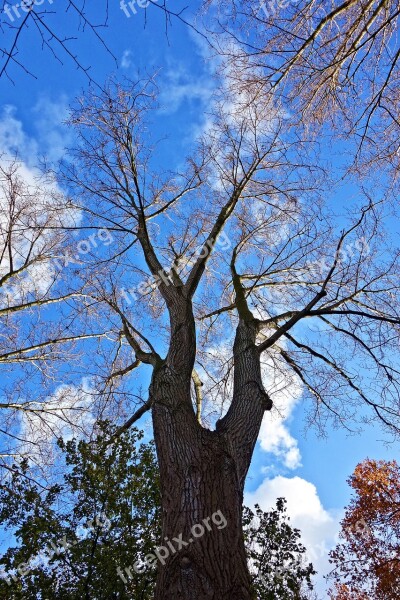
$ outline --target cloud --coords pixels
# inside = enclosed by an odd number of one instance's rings
[[[22,121],[17,118],[17,108],[11,105],[4,105],[0,111],[0,154],[12,156],[17,155],[29,167],[37,166],[38,156],[45,157],[51,161],[58,161],[65,153],[65,147],[71,142],[72,134],[63,123],[68,114],[67,98],[63,96],[56,102],[45,97],[40,98],[32,109],[32,126],[35,131],[35,137],[29,136],[24,129]]]
[[[10,206],[15,202],[15,216],[12,248],[14,269],[20,268],[29,255],[31,261],[38,260],[2,286],[0,300],[10,306],[30,292],[41,294],[46,293],[54,279],[56,273],[55,268],[49,260],[43,259],[46,255],[57,252],[59,235],[56,230],[47,230],[38,237],[33,224],[42,226],[77,225],[82,217],[77,210],[64,208],[64,197],[56,182],[41,178],[37,168],[38,154],[45,155],[51,160],[56,160],[62,156],[68,137],[59,122],[67,113],[66,101],[56,103],[43,98],[35,106],[33,111],[37,116],[34,127],[38,135],[34,138],[26,133],[22,122],[17,118],[15,106],[5,106],[0,113],[0,244],[1,248],[7,243],[9,232]],[[0,259],[0,277],[10,271],[8,252]],[[13,186],[11,189],[8,175],[13,172]]]
[[[22,412],[20,427],[19,438],[26,441],[23,448],[31,457],[41,460],[46,457],[51,461],[54,454],[54,441],[61,436],[65,441],[74,437],[79,438],[90,433],[95,421],[92,409],[96,393],[89,380],[84,378],[80,387],[72,385],[62,385],[57,388],[52,396],[47,397],[41,402],[30,402],[25,405],[31,409],[39,412]]]
[[[121,60],[121,68],[124,69],[129,69],[132,63],[132,51],[128,49],[127,49],[125,50],[124,51]]]
[[[294,409],[302,395],[303,389],[301,383],[288,368],[276,363],[276,357],[269,356],[264,359],[262,370],[264,387],[274,402],[273,409],[265,414],[259,434],[260,447],[264,451],[272,454],[282,461],[286,468],[295,469],[301,466],[301,456],[297,441],[289,432],[287,425],[291,418]]]
[[[201,75],[193,76],[182,63],[176,62],[165,72],[162,89],[160,96],[160,102],[162,106],[162,113],[167,114],[172,114],[179,110],[183,103],[188,103],[199,102],[205,107],[209,104],[212,96],[214,85],[208,73]]]
[[[38,151],[38,143],[28,137],[24,131],[22,122],[16,118],[16,108],[10,105],[5,105],[0,114],[0,155],[3,154],[10,156],[17,154],[23,159],[28,167],[36,164]]]
[[[56,100],[52,100],[44,96],[40,98],[33,108],[33,122],[35,130],[35,135],[40,151],[41,156],[45,155],[48,160],[53,161],[57,161],[65,156],[65,149],[72,141],[72,130],[67,128],[64,123],[69,114],[68,98],[63,95]]]
[[[288,404],[286,408],[287,412],[287,417],[282,417],[276,410],[266,414],[261,427],[259,436],[260,446],[263,451],[273,454],[282,461],[285,466],[290,469],[295,469],[301,466],[301,454],[299,449],[297,440],[291,435],[285,423],[285,419],[289,417],[293,407]]]
[[[329,550],[336,545],[340,528],[339,524],[341,516],[338,511],[326,510],[322,504],[315,485],[299,477],[288,478],[280,476],[270,479],[265,479],[257,489],[253,492],[245,494],[245,505],[252,506],[257,502],[265,512],[273,508],[278,497],[284,497],[287,501],[287,510],[291,520],[291,525],[301,530],[302,542],[306,546],[308,558],[313,564],[318,573],[317,583],[320,593],[325,587],[323,577],[331,570],[328,559]]]

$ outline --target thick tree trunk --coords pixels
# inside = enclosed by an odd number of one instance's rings
[[[233,250],[230,263],[238,320],[233,351],[234,364],[233,393],[229,409],[213,431],[203,428],[196,419],[191,396],[191,383],[196,357],[196,331],[192,300],[205,272],[208,260],[225,225],[257,171],[264,168],[265,155],[257,151],[245,171],[233,180],[231,193],[221,208],[184,283],[175,267],[167,277],[149,236],[146,213],[147,201],[142,197],[134,166],[135,194],[130,198],[138,217],[137,235],[150,271],[158,282],[158,288],[166,304],[169,315],[170,338],[167,356],[162,358],[150,343],[123,316],[124,333],[139,360],[152,365],[153,371],[148,405],[152,407],[154,433],[160,470],[162,501],[162,540],[157,552],[160,561],[155,600],[251,600],[251,594],[241,521],[243,493],[245,480],[265,410],[271,409],[271,401],[264,389],[261,375],[260,352],[256,342],[260,323],[253,315],[247,303],[247,293],[236,270],[236,259],[245,236]],[[196,183],[187,185],[196,187],[203,182],[196,168]],[[135,153],[129,143],[127,147],[133,162]],[[142,341],[151,351],[146,353],[141,347]],[[174,243],[171,238],[171,247],[177,259]],[[193,250],[189,244],[184,252]]]
[[[155,598],[161,600],[251,600],[250,579],[246,559],[241,522],[243,492],[235,462],[226,440],[222,434],[201,428],[189,411],[173,415],[168,410],[156,407],[154,411],[154,429],[160,465],[162,494],[162,541],[158,553],[162,561],[159,566]]]
[[[251,600],[251,587],[245,552],[241,520],[244,483],[265,409],[270,408],[270,402],[262,387],[259,356],[255,346],[257,326],[255,321],[240,320],[234,347],[235,373],[233,398],[228,414],[216,425],[216,431],[207,430],[197,422],[191,399],[191,382],[196,350],[196,338],[191,301],[178,293],[169,307],[171,320],[171,341],[167,358],[156,365],[150,388],[154,433],[160,470],[162,501],[162,540],[156,553],[160,560],[156,587],[155,600]]]

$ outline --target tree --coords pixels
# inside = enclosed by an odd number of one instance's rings
[[[143,434],[134,429],[124,433],[112,447],[109,443],[110,423],[99,423],[96,438],[91,441],[58,441],[64,457],[64,465],[60,465],[62,476],[61,480],[50,485],[33,482],[29,476],[32,472],[26,460],[18,463],[7,486],[2,486],[0,497],[0,509],[1,521],[14,531],[19,541],[18,546],[7,550],[0,561],[6,577],[0,580],[0,598],[32,600],[41,597],[55,600],[59,598],[74,599],[119,599],[138,598],[150,600],[154,588],[155,566],[139,573],[130,567],[153,551],[159,541],[160,507],[158,476],[153,446],[142,442]]]
[[[399,514],[400,500],[400,468],[396,461],[378,461],[367,459],[358,465],[348,481],[354,493],[341,525],[341,536],[342,540],[330,554],[330,559],[334,567],[332,577],[336,583],[335,591],[331,590],[331,598],[372,598],[376,600],[391,600],[399,597],[400,589],[400,518]]]
[[[399,168],[399,101],[397,92],[399,77],[400,49],[398,39],[400,13],[397,0],[335,0],[328,2],[317,0],[294,0],[285,2],[277,0],[247,0],[240,2],[231,0],[220,3],[219,19],[220,27],[214,40],[218,50],[232,61],[231,75],[239,87],[246,86],[246,80],[256,78],[285,106],[294,122],[308,122],[311,126],[309,132],[321,131],[328,123],[333,135],[331,144],[344,139],[348,153],[350,142],[356,146],[351,150],[356,163],[363,172],[377,162],[381,168],[390,168],[394,177]],[[211,29],[215,31],[215,18]]]
[[[44,486],[27,478],[30,471],[26,462],[16,463],[13,477],[0,493],[0,518],[8,529],[15,532],[19,545],[7,550],[0,561],[5,571],[0,582],[0,598],[32,600],[42,597],[48,600],[84,598],[91,600],[138,598],[149,600],[153,597],[156,575],[156,566],[145,561],[146,557],[156,555],[160,542],[160,505],[159,480],[153,443],[142,443],[143,434],[133,428],[117,437],[110,448],[110,423],[100,423],[96,438],[91,441],[58,441],[65,461],[60,467],[62,478],[60,482]],[[244,519],[247,554],[253,567],[257,598],[263,600],[279,598],[283,600],[299,600],[303,582],[312,590],[310,578],[314,573],[312,566],[303,564],[305,549],[299,542],[300,532],[289,525],[284,499],[278,499],[276,510],[264,513],[256,506],[256,514],[246,507]]]
[[[362,592],[350,592],[350,589],[344,584],[335,584],[334,590],[329,591],[329,597],[332,600],[368,600],[368,597]]]
[[[54,386],[61,363],[73,363],[78,357],[77,345],[89,340],[101,338],[106,332],[92,330],[89,324],[82,327],[81,311],[85,301],[84,280],[78,275],[70,276],[69,263],[74,265],[86,257],[83,253],[79,256],[79,247],[88,241],[76,241],[71,232],[77,230],[81,215],[71,205],[53,178],[16,157],[5,153],[0,156],[0,385],[2,425],[0,431],[0,454],[1,476],[6,476],[12,462],[17,454],[31,457],[38,456],[45,441],[59,436],[63,428],[70,427],[75,432],[89,430],[84,426],[88,411],[95,403],[86,390],[74,390],[65,383],[66,370],[54,397]],[[111,233],[96,231],[94,242],[100,245]]]
[[[168,556],[158,574],[155,599],[184,598],[248,599],[251,595],[241,520],[244,483],[265,411],[270,410],[279,377],[287,387],[295,381],[303,385],[305,398],[314,401],[312,419],[321,427],[329,416],[346,427],[367,409],[391,431],[399,431],[396,343],[400,321],[398,299],[398,251],[385,242],[385,195],[376,200],[359,189],[359,201],[349,205],[348,215],[336,220],[324,206],[325,185],[333,186],[307,139],[289,126],[257,81],[238,95],[228,85],[216,100],[213,119],[185,167],[174,173],[164,169],[150,140],[149,112],[155,107],[152,79],[122,86],[110,83],[104,95],[90,91],[77,102],[69,123],[75,127],[79,140],[61,171],[62,181],[77,207],[85,211],[91,227],[112,226],[116,238],[114,255],[105,274],[104,260],[98,273],[93,264],[90,295],[105,308],[100,317],[120,329],[113,362],[112,384],[118,386],[144,364],[144,377],[150,378],[149,395],[125,425],[129,426],[146,411],[151,409],[159,467],[162,502],[162,537],[189,539],[193,528],[220,510],[229,526],[198,538],[200,543],[186,547],[179,557]]]
[[[315,573],[312,564],[306,564],[304,556],[307,550],[299,541],[301,535],[299,530],[291,528],[286,511],[286,499],[278,498],[276,504],[276,509],[269,512],[263,512],[257,504],[255,508],[255,514],[250,508],[244,507],[243,523],[246,547],[250,563],[254,589],[256,598],[267,600],[305,600],[307,592],[313,589],[311,578]]]

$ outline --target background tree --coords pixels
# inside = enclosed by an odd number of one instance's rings
[[[398,92],[400,52],[398,37],[400,12],[397,1],[365,0],[298,0],[283,2],[275,0],[247,0],[240,2],[230,1],[220,3],[219,16],[220,26],[214,39],[217,49],[232,61],[231,75],[239,87],[246,86],[246,81],[255,77],[285,106],[294,122],[306,122],[312,125],[310,132],[329,128],[332,134],[331,145],[346,141],[346,151],[352,163],[358,166],[364,174],[374,162],[378,168],[388,170],[394,178],[399,168],[399,119],[400,109]],[[215,30],[215,18],[210,28]]]
[[[367,459],[357,466],[349,481],[354,493],[343,520],[340,536],[342,540],[330,554],[330,559],[334,566],[332,576],[336,584],[336,590],[331,592],[331,597],[339,600],[343,598],[370,598],[376,600],[391,600],[399,597],[400,585],[400,468],[396,461],[378,461]]]
[[[125,432],[110,448],[109,437],[111,430],[109,423],[100,423],[96,438],[91,441],[59,441],[65,463],[59,465],[62,476],[59,483],[47,484],[33,482],[29,476],[31,472],[26,461],[17,464],[13,476],[0,490],[0,520],[11,531],[15,531],[19,544],[6,550],[0,561],[7,579],[0,579],[0,598],[34,600],[40,597],[51,599],[128,599],[132,598],[151,599],[154,591],[155,567],[139,575],[132,569],[130,578],[124,570],[154,550],[160,539],[160,500],[157,467],[153,446],[142,442],[143,434],[135,429]],[[126,581],[117,573],[119,567]]]
[[[257,504],[254,512],[247,507],[244,508],[243,521],[245,542],[249,559],[255,593],[258,599],[271,600],[279,599],[286,600],[305,600],[312,589],[311,577],[316,573],[311,563],[307,564],[305,558],[306,549],[299,541],[301,536],[300,531],[291,527],[289,523],[290,520],[286,513],[286,500],[278,497],[275,509],[264,513]]]
[[[97,600],[134,598],[150,600],[154,593],[156,570],[154,565],[137,574],[132,565],[154,551],[160,542],[160,506],[159,479],[153,443],[143,443],[143,433],[133,428],[117,437],[111,449],[109,443],[111,430],[109,423],[102,423],[93,441],[59,441],[65,464],[58,464],[62,477],[61,483],[43,486],[28,477],[31,473],[26,462],[15,464],[14,476],[0,491],[0,519],[9,532],[15,531],[18,545],[7,550],[0,561],[7,579],[0,579],[0,598],[16,600],[35,600],[39,597],[55,600],[59,598]],[[289,525],[284,499],[279,499],[275,510],[264,512],[257,506],[256,513],[245,507],[244,521],[247,556],[253,566],[256,597],[260,600],[278,599],[287,600],[300,600],[303,583],[312,590],[310,578],[314,573],[312,566],[304,564],[305,549],[299,541],[300,532]]]
[[[334,590],[330,590],[328,593],[331,600],[368,600],[368,597],[362,592],[351,592],[348,586],[344,584],[339,584],[335,583]]]
[[[80,389],[66,384],[67,372],[65,365],[75,363],[85,342],[104,337],[108,332],[93,329],[87,321],[87,310],[83,311],[85,301],[84,280],[77,268],[84,272],[82,265],[87,257],[87,247],[98,246],[111,237],[111,232],[95,233],[95,239],[79,241],[73,234],[80,231],[81,213],[71,206],[53,177],[39,169],[25,163],[17,157],[4,153],[0,158],[0,388],[1,402],[0,455],[1,477],[6,476],[15,455],[29,456],[31,461],[40,460],[46,463],[51,459],[49,448],[53,440],[69,429],[76,433],[88,433],[93,422],[92,416],[88,417],[100,397],[87,384]],[[86,229],[86,236],[94,233]],[[78,253],[81,246],[86,253]],[[59,377],[62,362],[63,374]]]

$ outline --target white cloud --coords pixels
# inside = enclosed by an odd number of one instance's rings
[[[302,542],[307,549],[307,555],[318,573],[316,580],[319,593],[325,589],[324,576],[331,570],[328,559],[329,550],[336,545],[340,528],[339,523],[341,516],[338,511],[330,511],[325,509],[322,504],[315,485],[299,477],[287,478],[280,475],[272,479],[265,479],[257,489],[253,492],[245,494],[245,505],[252,506],[257,502],[265,512],[273,508],[278,497],[284,497],[287,501],[287,510],[291,520],[291,525],[301,530]]]
[[[51,248],[56,253],[58,232],[48,230],[36,240],[37,232],[31,225],[77,225],[80,221],[81,215],[74,209],[63,209],[64,203],[63,195],[57,184],[48,180],[44,182],[37,169],[38,155],[46,154],[49,159],[56,160],[62,156],[68,137],[60,126],[60,120],[67,115],[66,101],[55,103],[42,98],[36,105],[33,111],[37,116],[35,127],[39,137],[33,138],[27,134],[22,123],[16,116],[16,109],[11,106],[5,106],[0,114],[0,166],[2,170],[0,181],[0,246],[3,246],[8,238],[10,211],[10,201],[16,202],[15,207],[18,211],[18,221],[14,223],[14,233],[12,246],[14,269],[21,267],[29,255],[31,259],[47,255]],[[29,267],[2,287],[1,298],[9,306],[29,292],[45,293],[54,279],[55,267],[47,260],[41,260]],[[0,261],[0,276],[8,273],[10,267],[7,252]],[[10,185],[6,175],[12,169],[14,173],[13,177],[14,193],[11,199]]]
[[[166,114],[171,114],[176,112],[184,102],[200,101],[205,107],[209,103],[213,92],[213,83],[208,74],[194,77],[186,68],[182,63],[176,62],[166,71],[160,96],[160,102],[162,106],[162,112]]]
[[[0,115],[0,154],[12,156],[17,153],[25,162],[28,166],[32,166],[37,163],[38,146],[37,142],[29,138],[24,132],[22,122],[16,118],[16,108],[9,105],[4,106]]]
[[[68,116],[69,112],[68,100],[66,96],[62,96],[55,101],[45,97],[41,97],[36,104],[33,109],[35,133],[41,156],[45,155],[48,160],[52,161],[56,161],[63,157],[65,153],[65,149],[72,141],[72,130],[67,128],[64,123]]]
[[[285,418],[282,418],[275,410],[265,415],[260,431],[259,438],[261,449],[274,455],[282,460],[284,465],[290,469],[295,469],[301,466],[301,454],[299,449],[297,440],[291,435],[285,423]]]
[[[35,138],[28,135],[24,130],[23,123],[17,117],[17,109],[11,105],[4,105],[0,112],[0,154],[13,156],[17,153],[19,158],[30,168],[37,166],[38,156],[45,157],[51,161],[56,161],[64,155],[66,146],[71,142],[72,134],[63,123],[68,114],[68,106],[66,97],[61,97],[57,102],[43,96],[35,105],[32,110],[33,115],[32,124],[35,131]]]
[[[296,405],[300,399],[303,391],[301,383],[289,370],[281,365],[278,366],[274,357],[266,357],[262,369],[264,386],[274,403],[273,409],[265,414],[260,431],[259,438],[261,449],[274,455],[282,461],[286,468],[295,469],[301,466],[301,456],[297,441],[290,433],[287,426]]]
[[[51,461],[53,456],[54,442],[59,436],[66,440],[81,436],[89,433],[95,421],[92,408],[96,393],[88,379],[84,379],[80,387],[72,385],[62,385],[57,388],[52,396],[45,398],[43,402],[30,402],[25,405],[31,409],[39,412],[22,412],[19,437],[27,442],[23,449],[32,457],[41,460],[46,457]]]
[[[129,69],[132,63],[131,56],[132,58],[132,51],[128,49],[127,49],[125,50],[124,51],[121,60],[121,68],[124,69]]]

